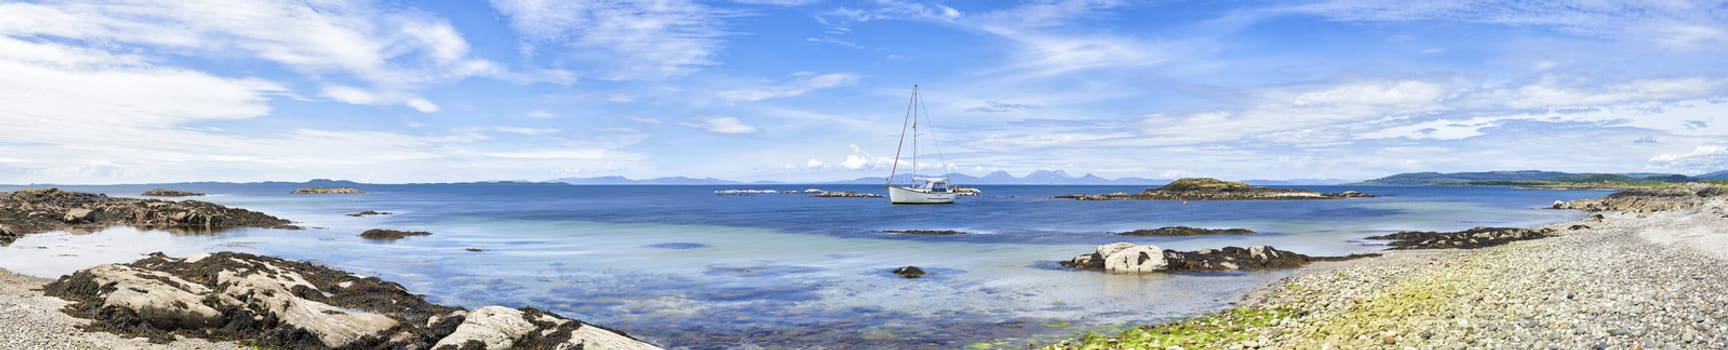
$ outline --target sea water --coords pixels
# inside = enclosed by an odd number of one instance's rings
[[[93,233],[57,232],[27,236],[0,250],[0,268],[51,278],[99,263],[128,262],[157,250],[175,256],[208,251],[238,251],[307,260],[398,282],[436,303],[472,307],[488,305],[529,306],[617,329],[653,343],[674,348],[952,348],[989,340],[1023,344],[1100,328],[1162,321],[1226,307],[1252,289],[1288,275],[1289,271],[1195,274],[1114,275],[1062,269],[1056,262],[1093,251],[1097,245],[1123,241],[1180,250],[1261,245],[1312,255],[1340,255],[1384,249],[1383,243],[1363,237],[1405,230],[1451,231],[1478,226],[1527,226],[1574,219],[1578,212],[1543,209],[1554,201],[1603,196],[1606,191],[1553,191],[1482,187],[1296,186],[1324,192],[1359,190],[1383,197],[1306,201],[1085,201],[1052,199],[1059,194],[1137,192],[1141,186],[979,186],[985,193],[947,205],[889,205],[886,199],[816,198],[806,194],[716,195],[720,189],[806,190],[884,192],[880,185],[588,186],[519,183],[359,185],[366,195],[288,195],[299,184],[175,184],[174,189],[205,192],[210,196],[186,198],[259,211],[292,220],[307,230],[244,229],[178,233],[119,226]],[[1111,233],[1178,225],[1213,228],[1249,228],[1259,235],[1132,238]],[[393,241],[365,241],[358,233],[373,228],[429,231],[434,234]],[[62,189],[136,198],[147,186],[62,186]],[[909,264],[931,273],[919,279],[899,278],[888,271]],[[968,234],[940,236],[893,234],[883,230],[957,230]],[[367,210],[387,211],[393,215],[352,217],[343,214]]]

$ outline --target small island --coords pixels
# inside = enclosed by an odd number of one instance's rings
[[[191,192],[168,189],[160,188],[149,190],[140,195],[147,196],[170,197],[200,196],[204,196],[204,193]]]
[[[309,187],[296,189],[290,192],[292,194],[363,194],[364,192],[352,187]]]
[[[1257,232],[1252,230],[1241,228],[1218,229],[1204,228],[1197,228],[1185,226],[1171,226],[1152,229],[1144,229],[1125,232],[1115,233],[1116,235],[1133,236],[1187,236],[1210,235],[1244,235],[1257,234]]]
[[[1091,200],[1269,200],[1308,200],[1375,197],[1374,195],[1353,191],[1346,191],[1338,193],[1324,193],[1308,190],[1254,186],[1241,182],[1220,180],[1211,178],[1182,178],[1158,188],[1148,189],[1136,194],[1121,192],[1106,194],[1082,194],[1064,195],[1053,197],[1060,199]]]

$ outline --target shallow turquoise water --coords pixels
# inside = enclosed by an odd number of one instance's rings
[[[890,206],[883,199],[813,198],[803,195],[717,196],[712,191],[729,188],[806,189],[880,192],[880,186],[835,185],[763,186],[578,186],[533,184],[361,185],[366,195],[288,195],[297,184],[202,184],[175,187],[213,194],[197,199],[266,212],[314,228],[305,230],[236,229],[213,234],[178,234],[118,227],[95,233],[49,233],[29,236],[0,250],[0,267],[32,275],[55,276],[97,263],[131,261],[148,252],[184,253],[232,250],[319,261],[351,271],[396,280],[436,302],[469,306],[495,304],[535,307],[612,327],[672,348],[732,348],[753,345],[775,348],[946,348],[995,339],[1069,334],[1096,325],[1157,321],[1223,307],[1249,290],[1289,274],[1285,271],[1226,274],[1119,276],[1061,270],[1054,262],[1091,251],[1098,244],[1122,241],[1186,250],[1264,244],[1312,255],[1337,255],[1382,249],[1360,237],[1402,230],[1456,230],[1476,226],[1526,226],[1575,218],[1576,212],[1539,209],[1557,200],[1602,196],[1603,191],[1537,191],[1471,187],[1309,187],[1326,193],[1353,189],[1387,196],[1380,198],[1318,201],[1242,201],[1212,202],[1052,200],[1053,195],[1141,190],[1131,186],[981,186],[986,193],[948,206]],[[1108,233],[1173,225],[1251,228],[1263,234],[1249,236],[1181,237],[1120,237]],[[435,235],[390,242],[365,241],[357,233],[372,228],[427,230]],[[912,236],[881,233],[887,229],[952,229],[974,233],[960,236]],[[134,196],[147,186],[68,186],[64,189]],[[935,274],[922,279],[900,279],[885,271],[903,265],[917,265]],[[354,218],[341,214],[371,209],[396,215]],[[1057,321],[1072,321],[1073,328],[1044,328]]]

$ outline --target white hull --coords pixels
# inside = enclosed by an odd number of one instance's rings
[[[888,186],[889,196],[892,204],[949,204],[954,202],[957,194],[952,192],[938,193],[926,192],[898,186]]]

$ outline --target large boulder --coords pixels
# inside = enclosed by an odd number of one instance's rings
[[[482,307],[470,312],[463,309],[432,304],[398,284],[307,263],[241,253],[196,254],[179,260],[158,253],[133,263],[102,265],[81,270],[45,286],[44,293],[74,302],[64,310],[71,315],[96,320],[88,328],[165,342],[180,336],[239,342],[270,348],[315,348],[496,349],[517,348],[540,349],[653,349],[657,348],[620,333],[530,308]]]
[[[1125,274],[1151,273],[1167,269],[1168,265],[1161,249],[1156,246],[1146,245],[1144,246],[1130,246],[1115,250],[1103,256],[1104,264],[1104,271],[1108,273]]]

